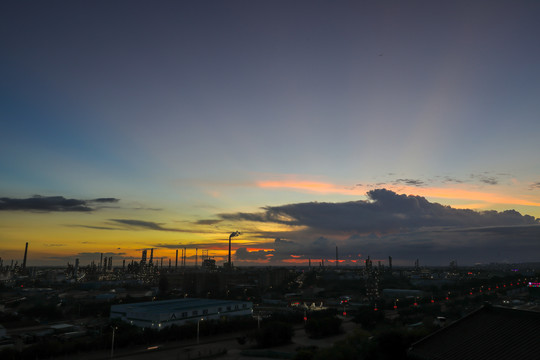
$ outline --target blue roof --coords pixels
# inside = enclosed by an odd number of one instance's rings
[[[192,309],[199,309],[203,307],[213,307],[228,306],[249,303],[245,301],[223,300],[192,298],[185,298],[179,299],[145,302],[127,304],[115,305],[111,307],[116,311],[122,310],[123,311],[142,311],[152,313],[166,313],[184,311],[188,311]]]

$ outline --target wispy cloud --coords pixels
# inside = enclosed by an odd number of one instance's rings
[[[46,212],[90,212],[95,210],[98,208],[97,204],[111,203],[115,203],[119,201],[119,199],[113,198],[100,198],[88,200],[74,199],[68,199],[61,196],[44,196],[36,195],[29,198],[20,199],[4,197],[0,198],[0,210],[7,211],[23,211]]]
[[[540,188],[540,182],[536,182],[530,185],[530,189],[536,189]]]
[[[397,179],[393,182],[396,184],[403,184],[411,186],[415,186],[420,187],[425,185],[426,184],[424,181],[417,179]]]
[[[214,225],[219,223],[223,221],[222,219],[201,219],[203,220],[199,220],[195,222],[194,223],[194,224],[199,225]]]
[[[91,229],[96,230],[125,230],[117,227],[97,226],[88,225],[72,224],[68,224],[64,226],[71,227],[75,227]]]
[[[147,221],[131,219],[109,219],[116,223],[121,224],[133,229],[148,230],[162,231],[179,232],[192,232],[191,230],[172,228],[164,227],[162,223],[159,223]]]

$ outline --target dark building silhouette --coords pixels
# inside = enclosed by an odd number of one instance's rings
[[[511,359],[528,360],[538,360],[540,356],[540,312],[527,311],[495,306],[487,305],[415,343],[410,348],[408,354],[410,359],[435,360],[452,360],[456,359],[465,360],[469,359],[480,360],[507,360]]]

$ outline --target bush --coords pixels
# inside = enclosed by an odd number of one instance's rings
[[[289,344],[294,334],[294,330],[290,324],[281,322],[270,322],[265,325],[256,333],[255,338],[256,342],[259,347],[269,347],[287,344]]]
[[[336,317],[327,317],[325,318],[311,318],[307,321],[305,326],[305,330],[309,337],[314,338],[320,338],[339,334],[342,330],[341,328],[342,320]]]

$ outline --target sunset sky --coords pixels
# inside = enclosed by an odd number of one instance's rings
[[[540,1],[525,1],[134,1],[7,1],[0,2],[0,256],[5,264],[22,260],[25,242],[30,242],[28,265],[63,265],[80,257],[83,266],[103,254],[119,266],[122,259],[140,259],[142,249],[154,248],[155,257],[174,258],[175,249],[188,248],[188,264],[205,249],[221,264],[226,260],[229,233],[242,232],[233,242],[235,265],[303,264],[334,259],[336,245],[344,264],[359,264],[368,256],[385,261],[390,254],[396,264],[447,265],[452,259],[461,264],[540,261]]]

